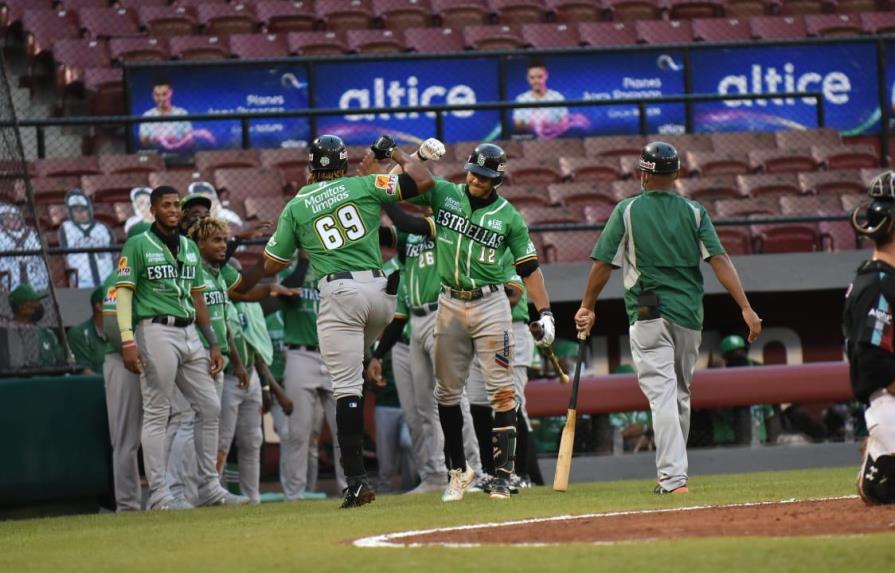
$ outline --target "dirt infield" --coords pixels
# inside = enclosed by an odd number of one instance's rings
[[[487,524],[383,536],[379,538],[381,545],[402,546],[438,545],[464,546],[490,544],[612,543],[699,537],[780,536],[805,536],[895,532],[895,506],[867,507],[858,499],[832,499],[828,500],[775,502],[715,507],[706,507],[612,513],[540,519],[502,524]]]

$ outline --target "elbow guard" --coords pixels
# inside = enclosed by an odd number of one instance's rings
[[[539,261],[536,259],[531,259],[521,263],[515,266],[517,274],[524,279],[530,275],[534,272],[539,268]]]
[[[405,173],[402,173],[398,178],[398,182],[401,193],[401,200],[407,200],[420,195],[416,181],[412,177]]]

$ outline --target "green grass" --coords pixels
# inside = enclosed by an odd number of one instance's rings
[[[805,538],[716,538],[602,546],[580,545],[539,548],[488,547],[467,549],[431,548],[399,549],[356,549],[349,542],[357,537],[395,531],[565,514],[847,495],[854,494],[854,468],[696,477],[691,480],[689,496],[654,496],[651,482],[645,480],[572,485],[569,492],[559,495],[546,488],[526,490],[510,502],[495,502],[480,494],[471,494],[462,503],[442,504],[436,494],[420,496],[381,496],[374,504],[351,512],[337,510],[337,500],[265,505],[257,507],[200,509],[186,512],[80,516],[0,523],[0,572],[46,571],[101,572],[246,571],[261,572],[386,571],[409,570],[429,572],[609,571],[619,573],[642,571],[673,571],[725,573],[732,571],[807,572],[891,571],[895,560],[895,534]]]

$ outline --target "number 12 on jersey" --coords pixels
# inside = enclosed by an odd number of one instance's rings
[[[480,263],[495,264],[496,250],[492,248],[481,247],[480,251],[480,255],[478,260]]]
[[[313,225],[322,245],[328,250],[338,249],[348,243],[361,239],[367,232],[359,213],[352,203],[339,208],[334,214],[327,214],[315,219]]]

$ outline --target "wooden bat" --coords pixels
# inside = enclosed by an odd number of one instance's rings
[[[569,376],[564,371],[556,355],[555,354],[551,345],[543,348],[544,353],[557,373],[561,384],[568,384],[569,380]],[[530,330],[532,334],[536,339],[540,339],[543,335],[537,323],[532,323],[530,326]]]
[[[557,460],[553,486],[554,491],[563,492],[567,490],[573,452],[576,422],[576,413],[579,385],[586,344],[586,335],[579,333],[579,344],[577,362],[573,379],[569,404],[565,425],[562,434]]]

